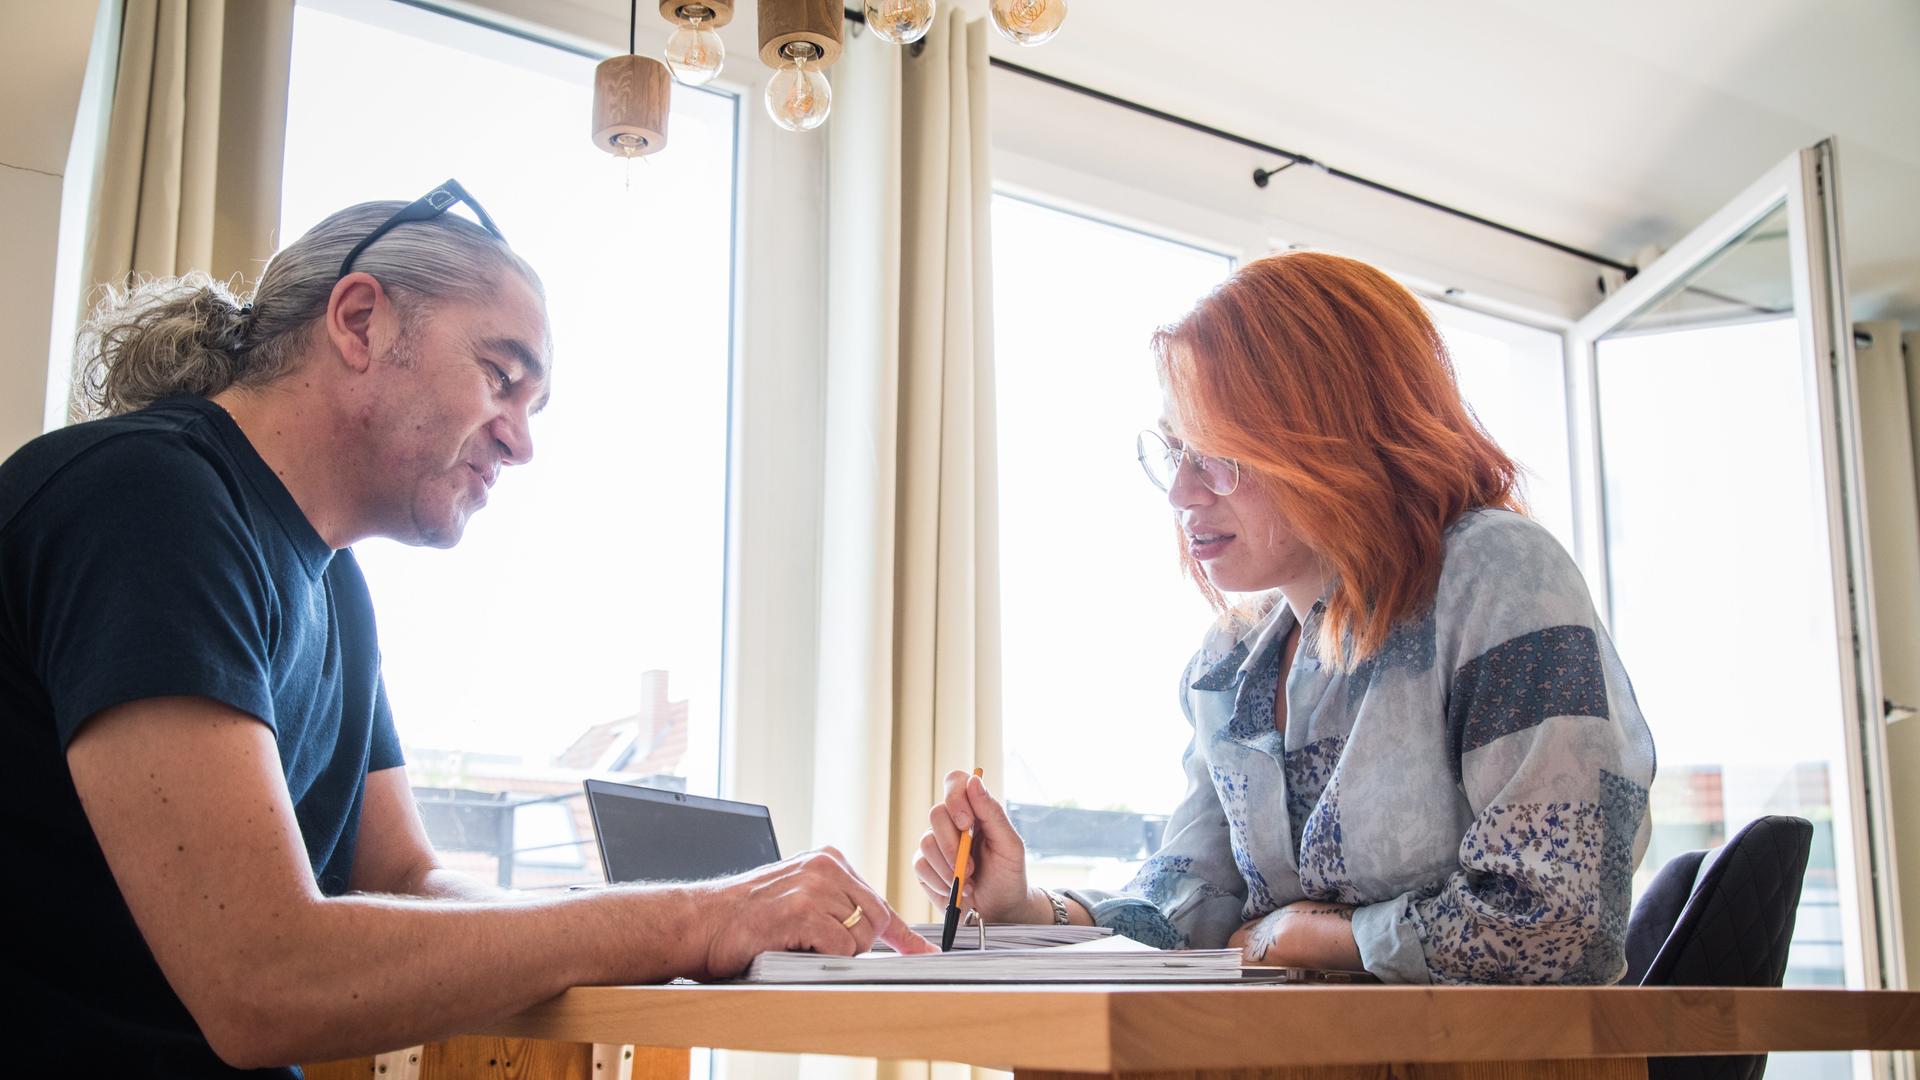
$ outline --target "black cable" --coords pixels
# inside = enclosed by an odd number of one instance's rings
[[[1630,279],[1638,272],[1636,267],[1498,222],[1326,164],[1308,156],[1264,143],[998,58],[990,58],[992,66],[1068,91],[1225,141],[1288,159],[1285,165],[1269,170],[1255,170],[1254,184],[1264,188],[1271,177],[1296,165],[1308,165],[1330,176],[1469,221],[1589,261],[1620,271]]]
[[[1296,165],[1307,165],[1333,177],[1432,209],[1622,272],[1629,280],[1637,274],[1639,268],[1504,224],[1326,164],[1309,157],[1148,106],[997,57],[990,57],[990,66],[1073,93],[1254,150],[1286,158],[1288,162],[1274,169],[1256,169],[1252,177],[1257,187],[1265,188],[1272,177]],[[865,25],[864,11],[845,8],[846,20]]]
[[[638,0],[633,0],[630,11],[629,55],[637,55],[637,14]]]

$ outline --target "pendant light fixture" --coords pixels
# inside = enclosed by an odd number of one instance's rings
[[[1067,0],[990,0],[990,16],[994,25],[1004,37],[1023,46],[1036,46],[1044,43],[1057,34],[1067,14]]]
[[[629,159],[658,152],[666,147],[672,76],[660,61],[634,54],[638,0],[632,0],[628,54],[603,60],[596,68],[593,107],[594,143],[606,152]]]
[[[702,86],[720,75],[727,51],[718,30],[731,22],[737,0],[657,0],[660,15],[676,28],[665,45],[665,63],[637,55],[638,0],[630,0],[629,53],[603,61],[596,70],[594,101],[594,143],[606,152],[629,159],[656,153],[666,146],[671,84]],[[825,74],[843,51],[844,0],[757,0],[760,60],[775,71],[766,88],[765,104],[772,121],[788,131],[808,131],[823,125],[832,110],[833,90]],[[1002,35],[1023,46],[1040,45],[1057,34],[1065,18],[1068,0],[988,0],[991,20]],[[939,0],[863,0],[864,21],[882,40],[902,46],[917,43],[931,31]]]
[[[720,75],[725,57],[724,42],[715,31],[732,21],[733,0],[660,0],[660,14],[677,27],[665,46],[665,61],[675,79],[684,85],[700,86]]]
[[[825,121],[831,109],[832,90],[823,72],[842,55],[844,12],[840,0],[759,0],[760,59],[776,71],[766,90],[765,102],[769,115],[778,126],[791,131],[813,130]]]

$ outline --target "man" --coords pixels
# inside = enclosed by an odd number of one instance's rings
[[[484,228],[442,211],[466,194],[453,182],[413,205],[365,204],[336,213],[274,258],[244,307],[203,278],[142,286],[96,314],[87,343],[87,385],[110,417],[42,436],[0,466],[0,750],[12,774],[0,788],[0,852],[16,883],[4,974],[25,1010],[8,1042],[11,1061],[83,1060],[119,1075],[200,1077],[374,1052],[461,1032],[577,985],[731,976],[768,948],[854,954],[881,938],[908,952],[929,949],[832,850],[813,853],[731,879],[674,887],[619,887],[561,897],[513,897],[441,868],[415,813],[379,671],[371,600],[348,547],[369,536],[451,547],[503,468],[532,457],[529,419],[547,400],[551,349],[540,281],[474,205]],[[475,679],[510,665],[526,626],[448,627],[471,636]]]

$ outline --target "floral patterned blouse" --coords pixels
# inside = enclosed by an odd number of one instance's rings
[[[1157,946],[1220,947],[1239,926],[1301,898],[1357,905],[1352,924],[1364,967],[1387,982],[1607,984],[1622,976],[1632,874],[1647,846],[1654,747],[1627,678],[1576,566],[1547,530],[1522,515],[1486,509],[1468,513],[1451,527],[1434,604],[1349,675],[1322,665],[1304,637],[1285,682],[1288,713],[1282,733],[1273,723],[1281,656],[1295,617],[1284,602],[1252,625],[1234,622],[1215,629],[1182,676],[1182,702],[1194,735],[1183,760],[1189,789],[1168,824],[1163,844],[1121,894],[1070,891],[1103,924]]]

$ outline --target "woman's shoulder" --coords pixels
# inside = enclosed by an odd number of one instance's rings
[[[1450,626],[1462,640],[1457,644],[1493,643],[1549,626],[1570,624],[1595,625],[1598,621],[1583,573],[1557,538],[1538,522],[1513,511],[1487,509],[1465,513],[1448,531],[1442,572],[1435,597],[1435,609],[1443,626]]]
[[[1553,533],[1527,515],[1504,509],[1482,509],[1465,512],[1447,529],[1442,579],[1482,578],[1492,573],[1509,580],[1531,576],[1556,580],[1579,572],[1572,558]]]

